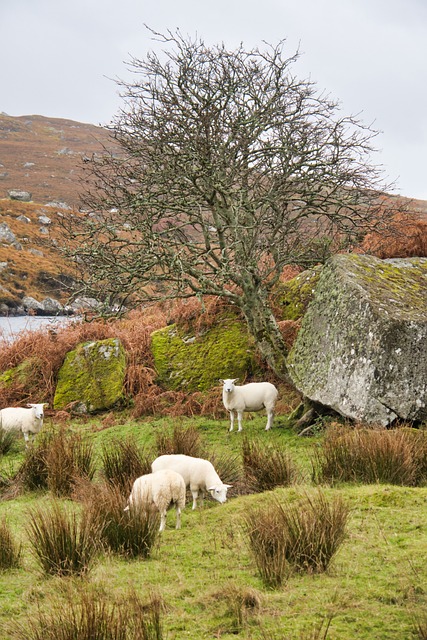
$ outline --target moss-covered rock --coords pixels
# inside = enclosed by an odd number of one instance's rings
[[[315,290],[323,265],[317,265],[311,269],[305,270],[290,280],[279,284],[274,293],[274,302],[276,307],[280,310],[279,313],[280,320],[298,320],[303,316],[309,304],[313,298]]]
[[[104,340],[82,343],[74,350],[68,353],[59,372],[54,401],[54,409],[61,409],[73,402],[81,412],[93,412],[110,408],[124,399],[124,386],[126,367],[126,358],[123,346],[119,340],[111,338]]]
[[[381,260],[372,256],[350,255],[337,255],[326,263],[316,288],[315,296],[303,318],[300,331],[288,358],[289,371],[297,388],[311,400],[333,408],[344,416],[372,423],[386,425],[398,418],[405,420],[427,420],[427,274],[427,259],[419,258]]]
[[[166,388],[173,390],[203,391],[217,385],[219,378],[238,377],[242,379],[247,375],[253,373],[256,367],[254,355],[255,351],[253,341],[249,336],[245,324],[237,318],[228,315],[219,320],[216,325],[202,334],[185,332],[176,325],[171,325],[152,333],[152,350],[155,366],[158,376],[157,382]]]

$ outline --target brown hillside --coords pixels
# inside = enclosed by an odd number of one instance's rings
[[[36,115],[16,117],[0,114],[0,197],[7,197],[10,189],[29,191],[34,202],[45,204],[52,201],[65,202],[72,206],[78,207],[80,203],[79,192],[79,176],[84,157],[103,152],[103,145],[109,145],[108,132],[100,127],[64,119],[48,118]]]

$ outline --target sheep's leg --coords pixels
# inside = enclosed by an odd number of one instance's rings
[[[197,504],[198,490],[191,490],[192,495],[193,497],[193,501],[192,510],[194,510],[197,508]]]
[[[177,504],[176,509],[176,529],[180,529],[181,527],[181,510],[179,506]]]
[[[238,425],[238,432],[242,431],[242,422],[243,412],[241,411],[237,411]]]
[[[273,424],[273,418],[274,414],[273,411],[269,411],[267,414],[267,424],[265,430],[270,430]]]
[[[161,513],[160,526],[159,531],[161,532],[165,530],[166,522],[166,511]]]
[[[234,425],[234,411],[230,411],[230,427],[229,431],[233,431]]]

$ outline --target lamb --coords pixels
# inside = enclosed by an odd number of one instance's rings
[[[161,518],[159,531],[164,531],[166,524],[166,513],[172,502],[175,506],[176,512],[176,529],[181,529],[181,509],[185,508],[186,494],[186,489],[184,481],[181,475],[172,470],[166,469],[154,473],[146,474],[136,479],[133,485],[125,511],[129,511],[129,507],[135,504],[149,506],[153,504],[156,506],[160,513]]]
[[[178,473],[183,477],[186,487],[190,488],[193,499],[192,510],[196,509],[197,505],[197,499],[200,495],[202,505],[205,491],[209,492],[214,499],[221,503],[227,502],[227,490],[232,486],[222,483],[211,462],[207,460],[181,454],[172,454],[170,455],[162,455],[155,459],[152,465],[152,471],[157,472],[161,469],[171,469]]]
[[[0,410],[0,427],[5,431],[22,431],[26,444],[30,441],[30,435],[34,437],[41,429],[43,425],[44,413],[44,404],[29,404],[28,408],[10,407],[4,408]]]
[[[238,426],[238,432],[242,431],[242,417],[244,411],[259,411],[265,407],[267,414],[267,424],[265,430],[272,429],[274,410],[278,395],[278,390],[273,384],[266,382],[251,383],[240,386],[234,386],[237,379],[230,379],[220,380],[223,384],[223,389],[222,396],[224,407],[230,412],[230,432],[234,427],[234,412],[237,412]]]

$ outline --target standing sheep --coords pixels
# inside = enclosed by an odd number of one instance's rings
[[[230,413],[230,432],[234,427],[234,412],[237,412],[238,426],[238,432],[242,431],[242,417],[244,411],[258,411],[265,408],[267,412],[267,424],[265,430],[269,430],[272,427],[275,404],[278,396],[278,390],[274,385],[268,382],[251,383],[240,386],[234,386],[237,379],[230,379],[220,380],[223,384],[222,398],[224,406]]]
[[[193,498],[193,511],[197,506],[197,498],[201,495],[201,504],[203,504],[203,497],[205,491],[209,492],[214,499],[221,503],[227,502],[227,490],[232,485],[223,484],[213,466],[212,463],[207,460],[181,454],[172,454],[170,455],[160,455],[152,464],[152,471],[157,472],[161,469],[171,469],[180,474],[184,480],[186,487],[190,488]]]
[[[128,500],[129,504],[124,510],[129,510],[129,505],[131,506],[135,504],[149,506],[154,504],[160,512],[161,519],[160,524],[160,531],[164,531],[166,524],[166,513],[171,504],[175,504],[176,514],[176,529],[180,529],[181,525],[181,509],[185,508],[186,494],[186,489],[184,481],[181,475],[171,470],[161,470],[154,473],[144,475],[136,479],[134,483]]]
[[[28,444],[31,435],[33,438],[41,429],[43,425],[44,413],[44,404],[29,404],[27,408],[8,407],[0,410],[0,427],[5,431],[22,431],[26,444]]]

